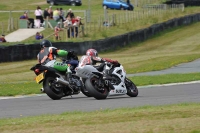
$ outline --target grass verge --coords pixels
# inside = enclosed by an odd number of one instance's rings
[[[187,74],[170,74],[166,75],[148,76],[137,76],[129,78],[138,86],[151,85],[159,84],[176,83],[183,82],[200,80],[200,73],[191,73]],[[0,85],[0,96],[12,96],[21,95],[36,94],[40,94],[40,88],[42,88],[42,85],[35,82],[25,81],[27,82],[2,82]]]
[[[163,84],[176,83],[184,82],[195,81],[200,80],[200,73],[188,73],[186,74],[170,74],[164,75],[148,76],[137,76],[129,78],[138,86],[149,85]]]
[[[159,133],[178,133],[200,133],[200,103],[184,103],[182,104],[171,105],[159,106],[147,106],[132,108],[126,108],[118,109],[110,110],[112,109],[103,110],[99,110],[91,112],[69,112],[63,113],[59,115],[45,115],[33,117],[10,118],[8,119],[0,119],[0,129],[1,133],[22,133],[33,132],[52,133],[56,132],[59,133],[63,132],[88,133],[117,133],[141,133],[145,132],[152,133],[154,132]]]

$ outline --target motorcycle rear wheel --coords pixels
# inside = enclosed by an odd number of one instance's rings
[[[90,95],[94,97],[94,98],[98,100],[105,99],[106,99],[109,93],[108,89],[110,89],[105,86],[103,87],[105,88],[98,88],[98,87],[95,83],[96,81],[97,83],[99,79],[94,77],[93,78],[87,79],[85,83],[85,85],[87,89],[88,90]]]
[[[63,89],[61,88],[56,87],[56,85],[55,78],[53,77],[46,77],[43,83],[43,87],[45,92],[50,98],[54,100],[58,100],[62,98],[64,96],[63,93]]]
[[[125,80],[125,84],[127,89],[127,95],[131,97],[137,97],[138,95],[138,90],[136,86],[130,79],[126,78]]]

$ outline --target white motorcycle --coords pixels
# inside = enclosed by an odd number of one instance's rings
[[[82,56],[79,63],[78,67],[75,69],[76,73],[77,76],[81,77],[86,89],[87,89],[90,95],[99,100],[100,99],[106,99],[108,95],[109,96],[123,95],[126,94],[131,97],[137,97],[138,93],[138,90],[136,86],[131,80],[126,77],[126,73],[122,65],[120,64],[116,65],[109,62],[105,62],[105,65],[103,71],[101,72],[97,70],[99,68],[92,65],[87,65],[90,64],[91,60],[89,56]]]

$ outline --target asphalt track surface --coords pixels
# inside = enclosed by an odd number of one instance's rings
[[[74,95],[71,97],[66,97],[59,100],[52,100],[46,95],[26,97],[22,97],[10,99],[0,99],[0,118],[11,118],[18,117],[33,116],[45,114],[59,114],[64,112],[73,111],[92,111],[106,109],[112,109],[124,107],[135,107],[147,105],[160,105],[180,103],[191,102],[200,102],[200,82],[198,83],[194,83],[175,85],[159,86],[139,87],[139,93],[138,97],[130,97],[126,95],[116,96],[110,96],[106,98],[108,99],[102,100],[97,100],[92,97],[87,97],[82,94]]]

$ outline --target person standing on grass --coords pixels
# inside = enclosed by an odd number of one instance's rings
[[[57,9],[53,11],[53,19],[58,22],[60,19],[60,13],[59,8],[55,8]]]
[[[50,15],[48,11],[50,9],[46,8],[44,11],[43,16],[45,20],[48,16],[50,19]]]
[[[61,40],[61,38],[59,34],[59,33],[62,29],[61,28],[61,22],[59,22],[58,22],[56,27],[55,25],[54,31],[55,39],[57,40]]]
[[[37,22],[37,26],[35,27],[40,28],[40,24],[43,24],[44,20],[43,17],[43,13],[40,7],[41,6],[37,6],[37,9],[35,10],[35,14]]]
[[[53,13],[52,6],[49,6],[48,12],[50,15],[50,19],[54,18],[53,17]]]
[[[64,12],[62,8],[60,8],[60,14],[59,12],[60,18],[62,21],[63,23],[65,21],[64,14]]]
[[[67,18],[67,17],[69,14],[71,18],[75,17],[73,12],[72,11],[71,7],[68,11],[68,12],[65,18]]]

